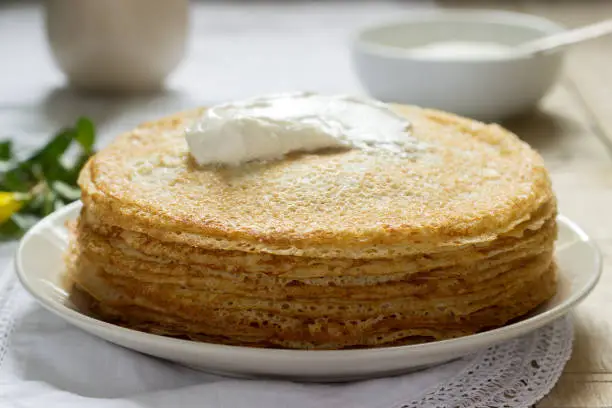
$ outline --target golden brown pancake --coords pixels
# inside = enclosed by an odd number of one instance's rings
[[[514,135],[496,125],[487,125],[443,113],[412,107],[397,107],[412,123],[411,134],[430,147],[410,159],[382,151],[378,154],[356,150],[315,154],[297,154],[280,161],[248,163],[237,167],[195,167],[189,156],[183,128],[203,112],[196,110],[143,125],[121,136],[89,162],[80,179],[84,202],[91,217],[107,224],[145,233],[154,231],[158,239],[217,249],[318,257],[376,258],[397,256],[416,251],[424,252],[473,243],[487,242],[513,230],[553,197],[549,178],[540,156]]]
[[[67,271],[74,286],[74,295],[85,300],[99,318],[139,330],[196,340],[248,346],[320,349],[398,345],[455,337],[497,327],[528,313],[555,293],[554,241],[556,237],[556,202],[542,158],[512,134],[496,125],[488,125],[441,112],[405,106],[395,106],[411,123],[410,133],[426,147],[407,157],[385,152],[352,150],[294,154],[280,161],[247,163],[237,167],[196,167],[188,153],[182,129],[204,111],[200,109],[145,124],[123,135],[91,159],[80,176],[84,206],[67,255]]]

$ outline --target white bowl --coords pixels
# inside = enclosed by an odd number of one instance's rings
[[[45,25],[51,53],[56,63],[72,85],[83,90],[119,93],[158,91],[162,87],[165,79],[178,65],[184,56],[187,41],[189,18],[189,2],[185,0],[162,1],[140,0],[73,1],[59,0],[49,0],[44,2],[46,13]]]
[[[417,53],[410,49],[432,43],[448,41],[473,42],[491,42],[507,45],[515,45],[564,30],[560,25],[542,18],[520,13],[478,10],[470,11],[442,10],[413,13],[396,22],[385,23],[363,29],[355,37],[353,47],[353,59],[358,76],[369,93],[374,97],[383,101],[410,104],[439,109],[482,120],[494,121],[529,110],[543,97],[555,82],[562,66],[563,53],[559,51],[537,56],[511,55],[502,58],[490,57],[468,57],[438,58]]]

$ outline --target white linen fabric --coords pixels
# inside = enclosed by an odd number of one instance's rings
[[[488,407],[528,407],[548,393],[558,378],[571,353],[573,333],[569,317],[563,318],[541,329],[522,337],[503,343],[453,362],[418,372],[395,377],[340,384],[305,384],[272,380],[250,380],[226,378],[208,374],[140,354],[114,345],[81,331],[45,310],[26,293],[12,271],[0,275],[0,406],[8,408],[150,408],[175,407],[223,408],[264,407],[318,408],[331,407],[374,408],[458,407],[465,408]]]

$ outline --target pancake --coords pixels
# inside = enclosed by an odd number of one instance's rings
[[[274,273],[275,259],[267,259],[263,267],[256,263],[229,268],[223,268],[224,257],[220,253],[213,264],[189,263],[187,259],[154,257],[146,255],[124,245],[118,246],[85,228],[81,229],[78,250],[93,261],[107,264],[103,267],[111,274],[134,277],[145,283],[188,283],[190,287],[206,286],[223,291],[233,290],[246,294],[262,291],[268,296],[278,297],[282,295],[294,296],[301,291],[310,289],[312,297],[341,296],[371,296],[379,292],[383,298],[389,295],[384,291],[392,290],[401,295],[407,293],[403,283],[416,281],[423,287],[429,281],[435,281],[438,286],[449,282],[476,283],[488,280],[488,272],[495,268],[506,267],[513,262],[519,262],[552,250],[556,227],[552,224],[542,229],[522,245],[518,245],[507,251],[495,250],[488,256],[479,253],[478,262],[461,259],[461,263],[451,260],[426,260],[419,257],[404,258],[391,262],[360,261],[357,265],[345,264],[343,268],[337,264],[327,269],[318,264],[310,265],[311,259],[294,260],[294,269],[300,271],[299,275],[290,271],[286,274]],[[390,269],[402,272],[380,275]],[[370,286],[367,294],[363,292],[365,285]],[[237,257],[232,253],[231,258]]]
[[[396,107],[412,123],[411,134],[429,147],[412,158],[354,150],[289,156],[283,161],[249,163],[236,167],[212,167],[196,168],[189,156],[183,129],[204,111],[196,110],[142,125],[123,135],[88,163],[80,177],[84,203],[90,216],[110,225],[145,233],[155,232],[157,239],[213,249],[318,257],[380,258],[400,256],[409,252],[426,252],[479,242],[489,242],[529,220],[541,205],[553,199],[551,184],[541,157],[513,134],[496,125],[487,125],[439,112],[412,107]]]
[[[424,303],[421,307],[369,318],[355,316],[338,318],[315,318],[297,315],[293,316],[284,316],[270,311],[253,309],[230,311],[218,309],[197,310],[194,314],[172,301],[152,302],[150,298],[131,292],[123,292],[121,286],[107,287],[110,298],[97,299],[91,292],[101,293],[101,288],[89,287],[84,289],[91,297],[97,314],[106,320],[149,332],[160,333],[166,330],[180,336],[218,336],[236,334],[238,339],[242,336],[250,336],[250,343],[257,343],[261,346],[285,346],[290,342],[300,342],[310,348],[327,348],[332,341],[339,348],[362,346],[389,346],[388,341],[396,342],[399,336],[411,343],[415,342],[414,336],[428,340],[444,339],[473,333],[502,325],[525,314],[525,310],[532,310],[553,295],[555,290],[555,279],[554,266],[549,266],[531,279],[525,281],[526,285],[517,285],[492,292],[490,296],[472,299],[475,303],[453,304],[452,313],[431,313],[435,308]],[[395,335],[374,340],[382,333]],[[88,279],[89,285],[94,285],[95,279]]]
[[[482,265],[487,259],[509,255],[518,256],[525,256],[551,247],[556,235],[556,224],[550,219],[542,228],[526,233],[524,237],[499,239],[494,246],[465,248],[457,253],[419,254],[389,259],[351,259],[347,258],[323,259],[272,255],[268,254],[259,255],[234,251],[212,251],[180,244],[168,243],[153,240],[142,234],[128,232],[109,238],[96,232],[82,223],[79,232],[81,245],[87,245],[89,250],[111,261],[119,260],[122,254],[137,266],[144,265],[143,261],[151,261],[161,264],[161,273],[172,275],[173,267],[166,267],[167,264],[201,265],[220,271],[226,271],[236,277],[245,277],[238,272],[248,272],[250,277],[265,275],[287,280],[307,280],[309,284],[323,283],[327,281],[336,283],[349,282],[352,278],[364,285],[363,279],[367,277],[376,277],[392,279],[400,278],[428,269],[467,264],[472,264],[477,260]]]
[[[557,203],[542,158],[514,135],[496,125],[488,125],[440,112],[407,106],[394,107],[411,122],[410,133],[425,146],[407,157],[380,151],[343,150],[291,155],[280,161],[247,163],[236,167],[196,166],[189,156],[182,129],[202,113],[202,108],[145,124],[121,136],[90,160],[79,177],[84,207],[74,226],[66,261],[72,296],[94,315],[115,324],[160,335],[242,346],[319,349],[391,346],[457,337],[498,327],[527,314],[555,294],[556,268],[554,261]]]

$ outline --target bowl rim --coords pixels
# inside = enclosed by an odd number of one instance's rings
[[[532,59],[533,55],[511,54],[503,58],[479,57],[458,57],[451,59],[440,59],[413,52],[409,49],[382,44],[377,41],[367,40],[363,38],[368,34],[386,28],[408,26],[415,23],[430,22],[465,22],[502,24],[535,29],[544,34],[551,34],[567,30],[564,26],[552,20],[539,16],[531,14],[511,11],[483,9],[435,9],[433,10],[417,10],[406,14],[401,17],[361,27],[353,34],[352,39],[353,50],[357,52],[383,58],[400,60],[449,63],[458,63],[499,62]],[[560,49],[545,55],[559,54],[564,51]]]

